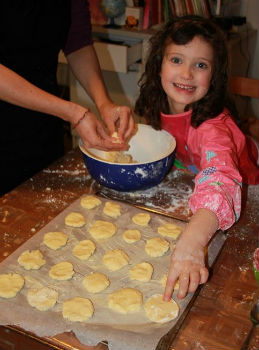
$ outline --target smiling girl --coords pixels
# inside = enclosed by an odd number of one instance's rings
[[[259,184],[258,153],[257,148],[253,140],[245,137],[234,121],[237,115],[235,108],[227,94],[228,70],[228,55],[224,36],[220,29],[211,20],[196,16],[186,16],[180,18],[176,18],[169,22],[157,33],[150,40],[151,46],[145,69],[140,81],[140,94],[136,102],[135,111],[156,129],[164,129],[172,134],[176,139],[176,156],[188,169],[196,174],[195,181],[195,188],[189,203],[193,214],[183,233],[180,237],[172,254],[164,296],[165,301],[170,300],[175,284],[179,278],[178,298],[184,298],[188,292],[194,292],[199,285],[206,282],[209,274],[205,264],[204,248],[218,229],[225,230],[232,226],[239,218],[241,209],[241,192],[242,182],[249,184]]]

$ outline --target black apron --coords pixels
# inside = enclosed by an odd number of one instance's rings
[[[0,62],[22,76],[35,85],[57,96],[58,90],[56,75],[59,50],[64,47],[68,33],[70,22],[71,5],[70,0],[0,0]],[[0,100],[0,162],[1,166],[0,177],[0,194],[4,194],[48,165],[63,154],[64,146],[63,128],[64,122],[59,118],[15,106]]]

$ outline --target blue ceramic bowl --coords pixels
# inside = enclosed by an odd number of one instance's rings
[[[129,142],[130,149],[125,153],[130,154],[136,163],[113,163],[107,160],[107,152],[91,148],[85,149],[80,139],[79,146],[83,154],[83,158],[86,166],[91,176],[100,184],[118,191],[132,191],[148,189],[159,184],[164,177],[171,168],[173,164],[176,144],[174,137],[164,130],[155,130],[150,126],[143,124],[138,124],[136,133]]]

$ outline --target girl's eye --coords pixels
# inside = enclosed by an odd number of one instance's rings
[[[200,62],[196,64],[196,67],[201,69],[205,69],[208,68],[207,64],[203,63],[204,62]]]
[[[177,64],[181,63],[181,59],[177,57],[172,57],[171,60],[171,62]]]

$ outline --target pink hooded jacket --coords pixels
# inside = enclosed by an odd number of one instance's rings
[[[198,173],[195,179],[195,187],[194,192],[190,199],[190,208],[194,214],[199,208],[206,208],[212,211],[217,215],[219,222],[219,228],[224,230],[230,227],[239,218],[241,209],[241,190],[242,182],[249,184],[259,184],[259,170],[256,165],[258,154],[255,144],[242,133],[233,120],[226,108],[221,114],[214,118],[203,122],[197,129],[191,126],[191,111],[186,112],[174,115],[168,115],[161,113],[161,127],[173,135],[176,139],[176,157],[181,161],[192,171]]]

